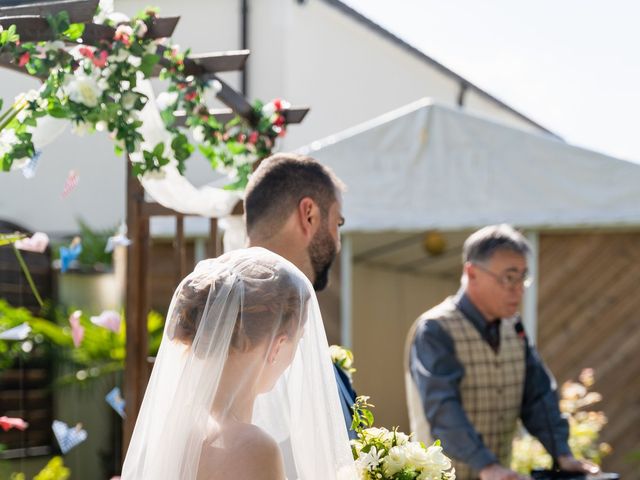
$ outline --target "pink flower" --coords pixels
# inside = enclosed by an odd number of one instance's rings
[[[1,416],[0,419],[0,426],[5,432],[13,428],[23,431],[28,427],[28,423],[23,420],[24,419],[18,418],[13,418],[5,416]]]
[[[107,62],[108,52],[104,50],[101,50],[98,56],[99,57],[93,57],[92,61],[95,66],[99,68],[103,68],[105,67]]]
[[[248,143],[252,144],[256,144],[258,140],[259,136],[258,132],[254,131],[249,135],[248,142]]]
[[[275,106],[276,111],[280,111],[282,108],[282,103],[281,99],[275,99],[274,101],[273,99],[274,108]]]
[[[69,322],[71,326],[71,330],[73,342],[76,349],[80,345],[83,339],[84,335],[84,328],[80,324],[80,319],[82,312],[79,310],[73,312],[69,318]]]
[[[114,35],[114,41],[120,41],[127,46],[130,46],[131,42],[130,38],[133,34],[133,30],[130,25],[122,24],[118,26]]]
[[[84,56],[88,58],[92,59],[94,58],[94,54],[93,50],[88,47],[84,46],[83,46],[78,49],[78,51],[79,53]]]
[[[197,93],[195,90],[187,93],[186,93],[184,97],[185,101],[192,101],[197,97]]]
[[[19,58],[19,67],[23,67],[29,62],[30,58],[30,53],[28,52],[24,52]]]

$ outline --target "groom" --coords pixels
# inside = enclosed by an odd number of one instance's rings
[[[327,168],[311,158],[287,153],[281,153],[272,156],[263,161],[253,174],[246,189],[244,207],[249,246],[259,246],[275,252],[295,264],[311,281],[316,291],[323,290],[327,285],[330,266],[340,250],[340,237],[338,229],[344,222],[341,212],[341,194],[344,189],[343,183]],[[351,406],[355,401],[355,394],[347,377],[334,365],[334,370],[344,417],[350,436],[355,439],[355,433],[350,430],[351,420]]]

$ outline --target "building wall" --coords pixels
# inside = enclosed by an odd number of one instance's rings
[[[425,96],[430,96],[448,105],[455,104],[459,91],[457,82],[422,60],[323,0],[310,0],[301,5],[296,0],[249,0],[249,47],[253,51],[248,64],[249,97],[267,100],[281,96],[295,104],[311,106],[311,111],[302,125],[291,127],[281,149],[293,149],[351,126]],[[68,234],[77,230],[76,217],[83,217],[96,229],[116,226],[124,217],[125,160],[114,155],[111,141],[103,133],[80,138],[67,130],[60,138],[44,150],[35,178],[28,180],[19,172],[0,175],[0,210],[3,218],[18,222],[33,230]],[[167,0],[154,1],[163,16],[181,16],[173,38],[175,43],[196,53],[239,49],[241,45],[240,26],[240,0],[191,0],[187,3]],[[18,73],[1,70],[2,97],[8,104],[18,93],[38,86],[38,82]],[[522,121],[500,107],[466,92],[470,108],[521,127]],[[205,159],[196,153],[188,164],[187,175],[197,186],[216,179]],[[66,199],[60,198],[65,179],[70,169],[75,169],[81,177],[77,189]],[[132,14],[146,7],[148,2],[141,0],[116,0],[116,9]],[[222,75],[232,85],[239,87],[240,74],[234,73]],[[163,90],[162,82],[154,81],[156,92]]]

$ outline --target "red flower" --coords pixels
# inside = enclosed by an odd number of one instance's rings
[[[99,68],[103,68],[105,67],[107,62],[108,52],[104,50],[100,51],[100,52],[98,57],[93,57],[92,61],[95,66]]]
[[[197,91],[194,90],[194,91],[187,92],[184,97],[185,101],[193,101],[197,96]]]
[[[30,53],[28,52],[24,52],[19,58],[19,67],[23,67],[24,66],[29,62],[30,58]]]
[[[254,131],[249,135],[248,142],[248,143],[252,144],[256,144],[258,140],[259,136],[258,132]]]
[[[83,46],[78,49],[78,51],[79,53],[84,56],[88,58],[93,59],[94,57],[94,52],[89,48],[85,46]]]
[[[178,90],[182,90],[186,88],[186,83],[178,83],[176,86]]]
[[[246,139],[246,135],[243,133],[241,133],[237,135],[237,141],[241,143],[245,143]]]
[[[274,106],[276,110],[276,111],[280,111],[282,108],[282,104],[281,99],[274,99],[273,102]]]
[[[278,137],[284,137],[286,134],[286,129],[284,128],[282,128],[278,134]]]
[[[283,126],[286,122],[284,115],[279,115],[274,122],[274,125],[277,126]]]

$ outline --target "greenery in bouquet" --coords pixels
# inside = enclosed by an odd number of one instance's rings
[[[568,381],[562,385],[561,392],[560,409],[568,419],[570,427],[569,444],[571,451],[576,458],[589,460],[597,464],[601,464],[602,458],[610,453],[612,449],[610,445],[599,441],[599,436],[602,429],[607,422],[605,414],[601,411],[596,411],[588,408],[602,400],[602,396],[598,392],[589,391],[595,382],[594,369],[587,368],[582,371],[577,382]],[[551,468],[552,460],[542,445],[533,437],[526,432],[515,439],[513,445],[513,455],[511,468],[519,473],[528,474],[533,468]]]
[[[114,140],[116,154],[128,153],[134,155],[133,170],[136,175],[151,173],[161,176],[163,167],[171,164],[184,174],[186,161],[195,149],[186,134],[178,128],[175,113],[180,112],[186,116],[186,123],[201,152],[208,158],[214,168],[232,176],[233,182],[228,188],[243,188],[252,170],[252,163],[271,154],[276,138],[286,133],[285,101],[275,100],[264,105],[256,101],[249,121],[238,117],[223,125],[212,116],[203,101],[206,89],[213,89],[217,95],[223,85],[217,80],[207,81],[186,73],[185,62],[190,50],[183,51],[167,39],[152,38],[149,34],[159,16],[156,8],[148,8],[132,18],[113,10],[113,1],[102,0],[92,21],[113,28],[113,36],[95,45],[82,44],[85,24],[71,22],[66,11],[47,18],[54,40],[39,42],[22,42],[14,25],[0,31],[0,53],[10,57],[17,66],[44,81],[42,87],[20,95],[10,107],[0,114],[0,161],[2,170],[22,169],[38,159],[33,137],[44,117],[72,121],[76,133],[104,131]],[[165,125],[167,140],[148,146],[140,130],[143,124],[141,113],[149,100],[155,101]],[[149,78],[156,70],[168,84],[167,90],[152,100],[138,89],[141,80]]]
[[[374,418],[370,408],[374,406],[368,403],[369,397],[361,396],[356,399],[356,403],[353,408],[354,412],[352,428],[357,434],[357,439],[351,441],[352,451],[356,464],[356,469],[361,480],[455,480],[455,473],[450,460],[443,452],[439,441],[428,447],[424,443],[412,441],[410,435],[399,432],[397,428],[390,429],[374,427]]]
[[[54,456],[40,472],[32,480],[65,480],[69,479],[71,474],[70,469],[65,466],[62,458],[58,456]],[[27,478],[24,473],[15,473],[15,472],[9,475],[9,480],[26,480]]]

